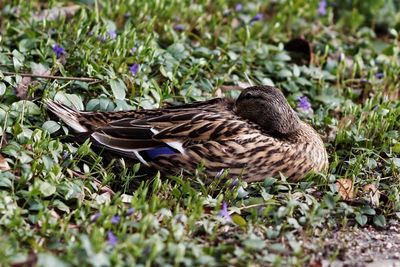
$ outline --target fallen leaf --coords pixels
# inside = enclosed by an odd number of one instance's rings
[[[8,163],[4,157],[0,154],[0,170],[5,171],[11,170],[10,169],[10,167]]]
[[[16,90],[16,94],[20,99],[24,100],[26,99],[29,86],[31,84],[32,78],[30,77],[23,77],[20,83],[17,85]]]
[[[34,82],[32,78],[33,77],[23,77],[20,83],[17,85],[16,90],[16,94],[19,98],[23,100],[27,99],[27,95],[30,84],[31,86]],[[32,62],[31,65],[31,70],[33,75],[51,75],[50,70],[43,65],[39,63],[39,64]]]
[[[122,194],[121,196],[121,200],[123,203],[127,203],[128,204],[132,203],[133,196],[128,194]]]
[[[53,218],[57,219],[60,219],[60,215],[54,210],[52,210],[54,209],[50,210],[50,214]]]
[[[363,185],[362,192],[363,194],[367,199],[374,207],[378,207],[379,205],[380,196],[380,192],[374,184],[368,184],[364,186]]]
[[[336,184],[338,188],[338,193],[344,201],[345,200],[350,200],[354,199],[354,191],[353,182],[351,179],[347,179],[343,178],[337,180]]]
[[[35,13],[31,16],[32,20],[36,21],[40,21],[44,20],[51,21],[56,20],[62,17],[70,18],[71,17],[80,9],[80,5],[70,5],[72,6],[59,7],[55,7],[50,9],[46,9],[39,12]]]

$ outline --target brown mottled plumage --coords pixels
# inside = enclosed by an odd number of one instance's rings
[[[117,156],[132,159],[168,174],[173,174],[182,169],[192,172],[202,163],[206,173],[210,177],[216,176],[221,170],[228,169],[230,174],[238,176],[249,182],[262,180],[267,177],[282,174],[297,181],[310,171],[325,171],[328,165],[327,153],[319,135],[311,126],[301,121],[278,89],[266,86],[258,86],[245,89],[236,101],[221,98],[163,109],[111,112],[78,112],[58,103],[48,100],[46,102],[48,109],[58,116],[77,132],[84,133],[92,142],[94,146],[101,147]]]

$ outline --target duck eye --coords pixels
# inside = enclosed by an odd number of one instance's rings
[[[248,92],[244,94],[243,97],[244,98],[246,99],[253,98],[253,97],[252,93]]]

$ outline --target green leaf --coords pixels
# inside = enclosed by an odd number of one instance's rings
[[[53,195],[56,191],[56,187],[53,185],[47,182],[42,182],[39,187],[39,189],[43,196],[46,197]]]
[[[249,239],[244,241],[243,243],[246,249],[255,250],[262,250],[265,246],[266,244],[264,240],[257,238],[252,238],[254,239]]]
[[[329,209],[334,209],[336,206],[336,202],[333,196],[329,194],[328,194],[324,196],[324,201],[326,205]]]
[[[291,59],[289,55],[285,53],[281,53],[277,54],[274,58],[275,61],[290,61]]]
[[[279,71],[277,75],[282,78],[288,78],[293,76],[292,72],[286,69],[283,69]]]
[[[4,83],[0,82],[0,97],[2,94],[3,96],[6,90],[6,85]]]
[[[83,103],[81,99],[78,95],[74,94],[69,94],[62,92],[58,92],[53,99],[67,105],[68,106],[77,110],[83,110],[84,108]]]
[[[110,81],[110,85],[114,96],[116,99],[123,100],[125,99],[127,89],[125,84],[124,83],[121,79],[114,79]]]
[[[49,132],[51,134],[59,130],[61,127],[57,122],[53,121],[49,120],[51,121],[46,121],[42,126],[42,128]]]
[[[390,159],[394,166],[396,167],[400,167],[400,158],[392,158]]]
[[[384,216],[382,215],[376,215],[375,217],[374,215],[373,221],[376,226],[381,227],[385,227],[386,225],[386,220]]]
[[[367,222],[368,219],[367,216],[360,214],[362,213],[357,213],[355,219],[357,223],[361,226],[364,226]]]
[[[44,267],[53,267],[51,266],[65,267],[70,266],[58,258],[56,256],[49,253],[41,253],[38,255],[38,259],[37,266]]]
[[[68,213],[70,212],[70,208],[64,203],[61,201],[57,199],[52,203],[53,205],[53,206],[60,210],[65,212]]]
[[[400,154],[400,142],[396,143],[392,148],[392,149],[394,153]]]
[[[236,224],[240,226],[245,227],[247,226],[247,222],[243,217],[238,214],[233,214],[231,217],[232,221]]]

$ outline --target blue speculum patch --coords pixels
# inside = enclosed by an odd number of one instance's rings
[[[147,157],[151,160],[152,160],[159,156],[163,155],[167,155],[176,154],[177,152],[177,151],[170,147],[166,147],[168,146],[164,147],[160,147],[154,148],[150,150],[143,151]]]

